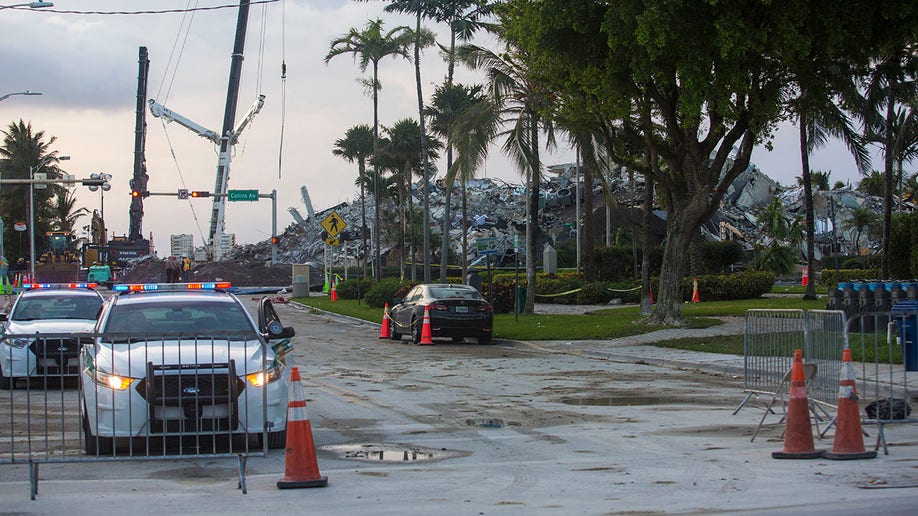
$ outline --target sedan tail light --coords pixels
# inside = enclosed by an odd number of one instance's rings
[[[439,303],[432,303],[427,306],[428,310],[433,311],[448,311],[449,307],[445,304]]]
[[[489,304],[483,304],[476,307],[476,311],[481,312],[492,312],[493,310],[492,306]]]

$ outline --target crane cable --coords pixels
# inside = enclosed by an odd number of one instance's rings
[[[157,94],[157,98],[162,98],[162,105],[167,101],[171,91],[184,50],[186,46],[198,4],[198,0],[189,0],[186,4],[186,10],[183,15],[163,74]],[[166,141],[181,184],[184,189],[188,189],[173,145],[170,138],[166,122],[162,117],[160,119]],[[191,199],[186,201],[191,210],[192,216],[203,241],[206,241],[201,223]],[[168,82],[168,86],[163,97],[163,88]],[[178,44],[181,39],[181,45]]]
[[[282,33],[281,41],[282,53],[281,76],[281,114],[279,142],[278,161],[278,179],[281,178],[283,155],[286,109],[286,76],[287,68],[285,59],[286,49],[286,2],[283,0],[281,5],[282,7],[282,21],[281,25]]]

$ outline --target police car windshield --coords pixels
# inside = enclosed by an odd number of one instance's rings
[[[43,297],[21,298],[10,318],[15,321],[25,321],[67,319],[95,320],[102,304],[102,299],[96,296],[69,296],[64,293],[53,297]]]
[[[121,333],[159,335],[178,333],[199,335],[208,333],[213,334],[241,333],[251,338],[254,333],[254,329],[243,308],[235,303],[184,300],[182,301],[155,301],[147,303],[135,303],[113,306],[103,331],[107,333]]]

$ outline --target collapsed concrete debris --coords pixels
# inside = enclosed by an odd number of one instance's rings
[[[614,204],[607,209],[617,216],[608,216],[601,183],[597,181],[588,187],[579,181],[576,164],[562,164],[548,167],[539,200],[541,238],[539,248],[548,243],[555,247],[576,237],[576,220],[584,218],[577,205],[587,195],[593,196],[596,223],[602,225],[607,235],[613,234],[618,226],[627,228],[634,216],[619,216],[615,210],[637,210],[643,201],[643,180],[621,171],[608,180]],[[358,194],[355,201],[341,204],[306,217],[299,216],[279,235],[277,254],[279,263],[329,263],[339,267],[346,262],[355,267],[362,255],[363,243],[360,235],[361,205]],[[751,164],[734,182],[723,199],[721,209],[701,230],[708,241],[736,240],[747,249],[768,243],[757,217],[758,210],[778,195],[789,217],[804,219],[803,187],[783,187]],[[479,178],[467,182],[469,262],[477,257],[476,241],[480,238],[494,238],[498,249],[512,251],[515,241],[520,247],[524,244],[527,190],[525,186],[493,178]],[[865,252],[877,248],[880,236],[862,228],[859,249],[854,249],[858,231],[851,222],[855,208],[864,207],[881,214],[882,199],[847,188],[814,192],[814,213],[816,225],[816,260],[832,253],[836,242],[841,253]],[[439,234],[444,223],[449,227],[449,245],[453,253],[461,254],[461,195],[457,184],[450,197],[450,221],[443,221],[445,210],[445,186],[441,180],[430,185],[430,225],[432,233]],[[327,247],[320,222],[333,210],[345,220],[348,231],[342,232],[341,246]],[[227,259],[241,261],[270,261],[272,254],[270,241],[236,247]],[[665,213],[657,208],[654,228],[658,242],[664,238]],[[366,196],[367,225],[372,227],[374,208],[372,196]],[[423,191],[419,184],[413,186],[414,206],[420,208]],[[389,244],[383,243],[380,252],[384,256],[390,252]],[[367,241],[372,246],[371,229],[366,228]],[[915,209],[911,203],[905,203],[908,211]],[[439,248],[431,250],[439,260]]]

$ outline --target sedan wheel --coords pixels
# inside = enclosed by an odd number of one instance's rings
[[[105,455],[112,454],[114,442],[113,438],[96,437],[92,434],[86,413],[84,412],[82,419],[84,446],[85,451],[87,455]]]
[[[413,322],[411,327],[412,331],[412,339],[415,344],[419,344],[421,340],[422,328],[423,323],[421,319],[417,321]]]

